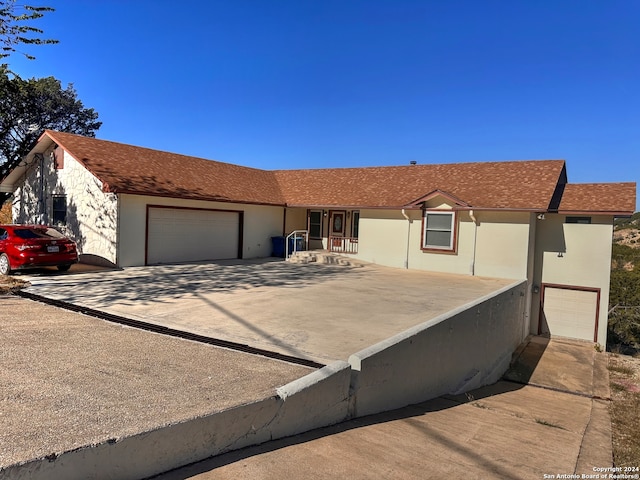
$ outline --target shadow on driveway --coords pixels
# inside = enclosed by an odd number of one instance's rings
[[[161,303],[187,296],[196,295],[200,292],[232,294],[236,292],[265,287],[292,288],[302,288],[330,280],[339,276],[358,276],[360,268],[356,266],[306,264],[306,265],[293,264],[277,259],[262,259],[258,260],[238,260],[218,261],[214,263],[202,263],[140,267],[131,267],[121,271],[106,269],[79,274],[59,274],[53,271],[41,270],[30,276],[24,276],[35,286],[40,286],[38,293],[42,293],[48,284],[64,294],[64,301],[83,304],[89,297],[94,308],[107,307],[117,304],[127,304],[131,305]],[[82,285],[91,282],[90,292],[83,290]],[[57,294],[53,290],[49,296],[55,298]]]
[[[159,480],[214,480],[232,478],[311,478],[322,479],[345,478],[498,478],[511,480],[542,478],[546,474],[557,473],[592,472],[592,466],[606,466],[606,461],[593,457],[591,466],[583,470],[575,467],[581,451],[585,429],[591,419],[591,399],[502,381],[460,397],[443,397],[394,411],[352,420],[344,423],[229,453],[155,477]]]

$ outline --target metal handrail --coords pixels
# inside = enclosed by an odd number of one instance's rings
[[[285,237],[285,260],[289,258],[289,257],[297,252],[297,238],[303,238],[304,238],[305,245],[308,249],[308,230],[295,230]],[[289,248],[289,240],[292,236],[294,238],[293,245],[293,251],[290,255]],[[302,235],[301,237],[298,235]]]

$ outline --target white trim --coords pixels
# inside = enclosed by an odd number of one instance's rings
[[[423,228],[422,249],[432,249],[450,251],[454,249],[455,235],[455,231],[456,211],[451,211],[425,210],[423,214]],[[430,228],[429,231],[434,232],[450,232],[449,244],[445,246],[441,245],[431,245],[427,244],[427,229],[428,217],[432,215],[446,215],[450,217],[450,224],[448,229]]]

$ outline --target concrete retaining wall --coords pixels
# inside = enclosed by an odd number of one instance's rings
[[[63,453],[58,456],[35,460],[0,471],[0,478],[38,480],[141,479],[229,451],[341,422],[349,416],[349,393],[351,374],[350,364],[343,362],[336,362],[278,389],[277,395],[260,401],[131,436],[81,448]]]
[[[521,281],[506,287],[497,292],[424,323],[355,354],[348,358],[354,372],[352,384],[354,399],[354,416],[362,416],[398,408],[450,393],[461,393],[496,382],[508,368],[512,354],[522,340],[522,327],[526,297],[526,281]]]
[[[136,435],[89,446],[46,458],[8,467],[0,472],[1,478],[39,480],[66,479],[137,479],[144,478],[226,452],[334,424],[354,417],[367,415],[425,401],[447,393],[460,393],[497,381],[508,367],[512,353],[520,343],[525,302],[526,282],[518,282],[493,294],[420,325],[351,356],[348,362],[336,362],[278,389],[273,397]]]

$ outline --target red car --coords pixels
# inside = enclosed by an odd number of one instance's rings
[[[62,271],[68,270],[73,264],[78,262],[77,244],[52,227],[40,225],[0,225],[0,275],[9,275],[10,271],[48,266],[55,266]]]

